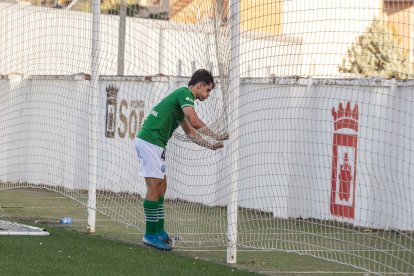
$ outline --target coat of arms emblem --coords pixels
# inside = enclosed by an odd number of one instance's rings
[[[332,114],[334,122],[333,142],[331,190],[330,201],[330,211],[332,215],[347,218],[353,219],[355,214],[355,202],[356,180],[357,171],[356,170],[357,151],[358,141],[358,107],[356,103],[352,109],[349,101],[344,109],[342,103],[339,103],[338,110],[332,109]]]

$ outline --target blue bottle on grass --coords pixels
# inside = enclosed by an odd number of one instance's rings
[[[65,218],[60,219],[60,224],[71,224],[73,223],[73,219],[69,217],[65,217]]]

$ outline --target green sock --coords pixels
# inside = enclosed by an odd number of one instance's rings
[[[164,206],[164,197],[162,196],[161,195],[159,199],[158,212],[158,218],[157,231],[158,233],[162,231],[164,231],[164,223],[165,219]]]
[[[157,201],[150,201],[145,199],[143,204],[146,223],[146,234],[157,234],[158,216],[158,210],[159,202]]]

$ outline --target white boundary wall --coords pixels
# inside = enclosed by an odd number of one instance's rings
[[[266,79],[256,80],[243,80],[240,95],[240,114],[239,206],[272,212],[275,217],[299,217],[346,221],[358,226],[391,229],[414,230],[414,180],[413,171],[414,103],[413,82],[402,84],[384,80],[348,80]],[[1,104],[0,139],[0,181],[26,181],[31,183],[65,187],[69,189],[87,189],[88,119],[88,94],[89,81],[80,76],[70,77],[31,77],[12,76],[0,79]],[[155,104],[174,88],[185,84],[185,80],[156,78],[149,82],[139,77],[129,78],[101,77],[97,110],[99,119],[98,148],[98,172],[97,189],[118,192],[144,193],[145,185],[138,175],[138,164],[132,137],[136,129],[134,113],[146,115]],[[173,139],[168,147],[167,162],[169,189],[167,196],[210,205],[226,205],[228,192],[227,148],[217,151],[204,150],[196,145]],[[331,110],[347,102],[359,107],[358,155],[356,164],[355,215],[354,219],[343,219],[332,215],[330,208],[332,165],[333,121]],[[105,138],[106,89],[112,85],[118,88],[116,133],[114,138]],[[211,106],[220,107],[218,92],[210,100],[196,106],[203,119],[210,123],[217,119],[220,109],[211,112]]]
[[[0,74],[17,73],[35,75],[63,75],[83,73],[90,73],[91,38],[92,14],[88,13],[23,5],[19,4],[0,3],[0,61]],[[216,55],[215,37],[212,23],[190,24],[180,24],[174,22],[127,17],[126,22],[125,61],[125,70],[124,75],[152,75],[156,74],[190,76],[193,71],[193,64],[198,68],[213,68],[214,75],[218,75]],[[267,35],[255,35],[254,39],[246,36],[241,38],[242,50],[245,54],[241,56],[244,74],[251,77],[262,76],[268,71],[280,75],[299,74],[301,39],[291,36],[271,38]],[[117,75],[118,39],[119,16],[107,15],[102,15],[100,41],[101,45],[100,58],[100,75]],[[254,53],[259,53],[260,57],[258,61],[247,63]],[[220,44],[225,44],[228,38],[222,37]],[[276,66],[283,63],[283,68]]]
[[[329,0],[293,0],[284,2],[283,23],[282,35],[243,32],[240,41],[240,77],[269,77],[273,73],[277,76],[299,76],[332,77],[339,76],[338,68],[349,47],[355,40],[380,13],[380,0]],[[91,39],[92,14],[88,13],[38,7],[20,4],[0,3],[0,74],[18,73],[36,75],[64,75],[90,72]],[[180,24],[172,22],[127,17],[126,22],[125,61],[125,75],[152,75],[157,74],[190,76],[195,62],[195,67],[213,68],[214,75],[218,75],[216,45],[212,24],[206,23],[194,24]],[[100,75],[117,75],[117,69],[119,16],[101,15],[101,28]],[[228,38],[220,37],[219,48],[229,43]],[[224,59],[223,54],[227,49],[221,49],[220,57]],[[227,34],[226,30],[221,30],[220,34]]]

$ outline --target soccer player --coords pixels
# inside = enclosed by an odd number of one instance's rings
[[[219,135],[207,127],[200,119],[197,115],[194,109],[194,99],[205,101],[209,96],[211,91],[215,86],[213,77],[209,71],[202,69],[198,69],[192,76],[187,87],[182,87],[174,91],[163,99],[160,103],[155,106],[145,120],[140,131],[136,134],[135,145],[140,165],[140,175],[145,178],[147,189],[145,199],[143,204],[146,223],[146,230],[143,240],[144,244],[160,250],[171,250],[170,237],[164,228],[164,196],[167,189],[165,159],[165,151],[167,143],[176,128],[181,125],[186,135],[190,140],[199,145],[215,151],[223,147],[223,140],[228,139],[228,134]],[[211,143],[205,140],[196,130],[198,130],[204,134],[215,139],[216,143]]]

